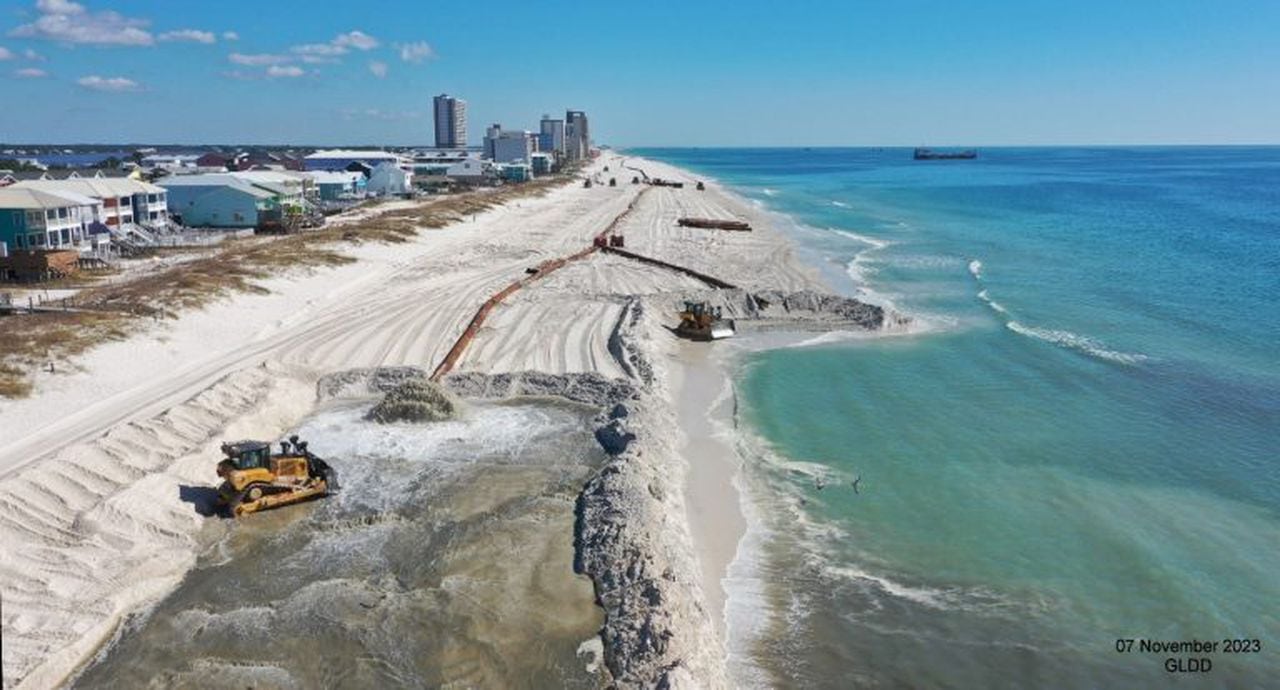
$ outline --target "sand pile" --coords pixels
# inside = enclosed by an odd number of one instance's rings
[[[377,405],[372,408],[369,414],[369,419],[379,423],[412,422],[417,423],[443,421],[455,418],[459,411],[459,402],[452,394],[428,379],[410,379],[390,390]]]

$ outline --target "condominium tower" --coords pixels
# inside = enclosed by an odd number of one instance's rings
[[[589,156],[591,144],[587,117],[584,112],[567,110],[565,120],[565,145],[567,158],[571,160],[582,160]]]
[[[446,94],[442,94],[434,98],[435,144],[437,148],[462,148],[466,146],[467,131],[466,124],[466,101],[452,97]]]

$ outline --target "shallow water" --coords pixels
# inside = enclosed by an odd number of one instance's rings
[[[573,504],[583,482],[602,459],[588,427],[589,409],[541,401],[471,406],[462,420],[422,425],[379,425],[363,420],[368,405],[335,407],[316,413],[296,431],[340,472],[342,492],[323,500],[210,525],[204,536],[213,543],[176,591],[128,629],[74,684],[78,687],[281,687],[598,687],[596,635],[603,621],[588,580],[573,573]]]
[[[746,682],[808,687],[1067,687],[1266,686],[1280,669],[1280,475],[1275,466],[1280,431],[1280,148],[990,149],[973,162],[915,163],[904,149],[640,151],[700,170],[797,220],[792,232],[839,289],[902,309],[931,327],[917,336],[871,339],[816,338],[814,347],[777,349],[745,357],[738,376],[750,492],[763,518],[752,578],[739,585],[760,593],[768,622],[739,653],[769,674]],[[1179,678],[1163,670],[1165,655],[1116,653],[1116,639],[1215,639],[1260,638],[1261,654],[1212,655],[1213,671]]]

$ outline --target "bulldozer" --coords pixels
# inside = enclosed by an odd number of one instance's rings
[[[676,334],[695,340],[716,340],[730,337],[736,334],[736,325],[732,319],[723,319],[721,307],[712,307],[706,302],[685,301],[684,310],[679,313],[681,321],[676,330]]]
[[[309,500],[327,495],[338,490],[337,473],[328,463],[310,453],[305,442],[295,435],[280,443],[280,452],[273,455],[271,444],[263,441],[247,440],[223,443],[221,449],[225,457],[217,464],[217,474],[223,481],[218,491],[220,502],[231,516],[238,517],[260,511]]]

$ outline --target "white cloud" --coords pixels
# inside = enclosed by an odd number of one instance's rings
[[[107,92],[123,92],[136,91],[140,89],[140,85],[136,82],[127,78],[119,77],[106,78],[93,75],[80,78],[76,82],[82,87],[93,90]]]
[[[44,70],[36,68],[23,68],[14,71],[14,76],[18,78],[26,79],[43,78],[48,76],[48,73]]]
[[[247,66],[254,66],[277,65],[289,62],[293,59],[286,55],[266,54],[252,54],[232,53],[228,55],[229,61],[235,64]]]
[[[150,24],[148,20],[129,18],[111,10],[91,12],[84,5],[66,0],[38,0],[36,8],[40,16],[33,22],[21,25],[10,32],[9,36],[48,40],[71,44],[147,46],[154,44],[154,37],[145,29]]]
[[[46,61],[46,58],[32,49],[26,49],[23,53],[23,57],[29,61],[42,62]]]
[[[354,48],[363,51],[367,51],[377,47],[381,44],[376,38],[357,30],[338,35],[332,42],[335,46]]]
[[[338,62],[340,57],[349,53],[351,49],[363,51],[371,50],[381,45],[376,38],[357,30],[339,35],[327,43],[313,43],[296,45],[290,48],[291,52],[300,56],[301,60],[308,63],[331,63]]]
[[[234,31],[225,31],[222,35],[223,40],[228,41],[238,41],[239,37],[238,33]]]
[[[0,45],[0,61],[10,60],[14,58],[16,55],[6,48]]]
[[[385,78],[388,72],[388,67],[387,63],[379,61],[370,61],[368,64],[369,71],[375,76],[379,78]]]
[[[178,42],[193,42],[205,44],[212,44],[216,42],[216,36],[211,32],[192,29],[182,29],[161,33],[156,38],[161,41]]]
[[[37,0],[37,8],[39,12],[46,14],[64,14],[68,15],[77,14],[83,14],[85,10],[84,6],[77,3],[64,0]]]
[[[346,54],[348,50],[346,47],[334,45],[329,43],[322,43],[320,44],[304,44],[291,47],[291,51],[297,54],[307,56],[330,57],[334,57]]]
[[[294,78],[303,76],[305,72],[302,68],[294,65],[287,66],[273,65],[266,70],[266,76],[273,78]]]
[[[420,63],[426,60],[435,58],[436,54],[433,48],[425,41],[398,45],[400,57],[404,62]]]

